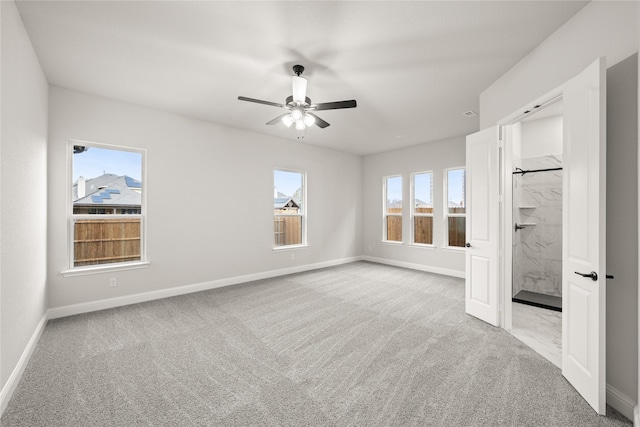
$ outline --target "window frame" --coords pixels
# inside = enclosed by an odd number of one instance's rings
[[[272,234],[272,247],[273,251],[278,251],[293,250],[308,247],[307,238],[308,208],[307,210],[307,172],[303,170],[276,167],[272,171],[272,190],[275,186],[275,171],[293,173],[297,173],[301,175],[301,199],[302,205],[298,213],[293,214],[281,213],[276,214],[274,209],[271,228],[274,230],[274,225],[275,218],[279,216],[283,216],[300,217],[301,225],[301,243],[290,245],[283,245],[277,246],[275,240],[275,230]]]
[[[464,201],[465,203],[465,212],[467,207],[466,198],[466,166],[459,166],[444,169],[443,174],[444,175],[443,180],[444,184],[443,188],[444,198],[443,220],[444,224],[444,236],[445,248],[451,250],[462,251],[466,248],[463,246],[452,246],[449,242],[449,218],[459,217],[460,218],[466,218],[466,213],[449,213],[449,182],[448,175],[450,171],[459,170],[463,170],[465,175],[464,183],[465,189]]]
[[[434,172],[429,170],[430,171],[425,171],[415,172],[411,174],[410,186],[410,201],[411,205],[410,210],[410,231],[411,235],[410,244],[422,247],[428,247],[432,248],[436,246],[433,242],[435,224],[434,223],[434,214],[433,210],[435,210],[434,195]],[[425,174],[431,174],[431,193],[432,213],[419,213],[415,211],[415,200],[416,196],[415,187],[415,176]],[[431,227],[432,243],[429,244],[425,243],[415,243],[415,217],[432,217]]]
[[[401,240],[388,240],[388,217],[393,216],[402,218],[400,219],[402,225],[403,219],[404,209],[399,213],[388,213],[387,201],[388,179],[393,178],[401,178],[401,193],[403,197],[404,195],[404,182],[402,174],[397,174],[393,175],[383,176],[382,197],[383,201],[382,208],[383,214],[382,229],[382,242],[392,244],[403,244],[404,240],[404,233],[401,229]],[[402,204],[404,204],[404,197],[401,198]]]
[[[69,139],[67,143],[67,171],[65,184],[66,188],[67,251],[67,269],[60,273],[65,277],[133,269],[149,267],[150,263],[147,259],[147,202],[146,149],[88,141]],[[113,150],[137,153],[141,155],[141,214],[135,214],[73,214],[73,147],[78,145]],[[95,219],[101,215],[109,219],[116,219],[120,218],[131,219],[140,218],[140,260],[81,266],[74,266],[74,225],[77,220]]]

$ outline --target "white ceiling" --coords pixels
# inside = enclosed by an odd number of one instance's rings
[[[304,132],[305,143],[364,155],[471,133],[478,129],[478,118],[464,118],[463,111],[478,110],[478,95],[585,5],[582,1],[468,1],[369,2],[355,1],[203,1],[86,1],[18,1],[18,8],[50,84],[198,118],[238,128],[296,140],[298,132],[283,125],[265,126],[266,122],[282,113],[279,108],[238,101],[238,95],[281,103],[291,92],[292,65],[299,63],[306,68],[303,76],[308,78],[308,95],[315,103],[356,99],[358,108],[317,112],[332,125],[325,129],[314,127]]]

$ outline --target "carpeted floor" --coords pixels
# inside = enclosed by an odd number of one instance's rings
[[[524,426],[607,426],[630,425],[629,421],[608,407],[609,417],[599,417],[562,377],[559,369],[506,332],[464,314],[464,281],[454,278],[364,262],[351,264],[50,321],[1,420],[2,426],[219,426],[276,425],[295,426],[384,426],[407,425],[473,426],[503,425]]]

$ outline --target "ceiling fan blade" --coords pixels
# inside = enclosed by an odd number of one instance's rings
[[[286,113],[277,117],[266,123],[266,125],[273,125],[277,124],[281,122],[283,117],[284,117],[291,113]]]
[[[292,76],[292,91],[293,101],[297,103],[303,103],[305,102],[307,86],[307,79],[303,77],[297,76]]]
[[[311,106],[311,110],[312,109],[316,111],[336,109],[353,108],[357,107],[356,100],[345,100],[347,101],[342,101],[323,103],[316,104]]]
[[[285,108],[285,105],[268,101],[261,100],[257,99],[240,96],[239,95],[238,100],[252,102],[266,105],[278,107]]]
[[[331,125],[316,115],[307,111],[305,114],[312,116],[315,120],[314,124],[321,128],[325,128]]]

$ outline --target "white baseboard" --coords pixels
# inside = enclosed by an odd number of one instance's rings
[[[33,352],[48,321],[48,313],[45,313],[41,318],[16,365],[0,393],[0,416],[3,414],[21,378]]]
[[[422,271],[456,277],[461,278],[465,278],[465,272],[461,271],[425,265],[406,262],[374,257],[364,255],[362,258],[363,260],[377,263],[389,265]]]
[[[302,272],[349,263],[362,260],[361,256],[346,258],[270,271],[239,276],[200,283],[118,297],[59,307],[49,309],[48,313],[49,319],[53,319],[112,308],[154,300],[197,292],[227,286]]]
[[[606,390],[606,402],[615,409],[623,415],[630,420],[634,420],[634,412],[636,417],[638,416],[636,403],[629,397],[614,387],[607,383]],[[636,420],[634,425],[638,425]]]

